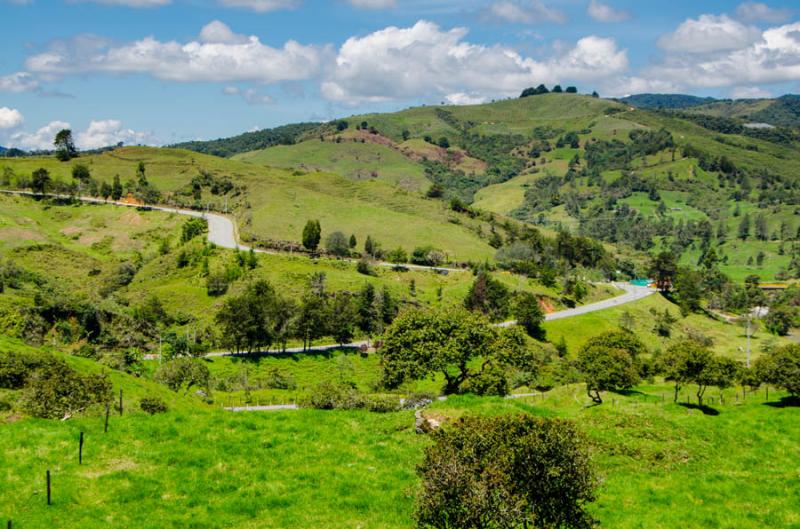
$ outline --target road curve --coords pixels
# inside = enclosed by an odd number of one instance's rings
[[[239,244],[237,234],[236,226],[233,220],[221,214],[166,206],[133,204],[125,202],[106,200],[100,198],[84,196],[73,196],[61,194],[42,194],[24,191],[0,190],[3,194],[34,197],[42,197],[78,200],[87,203],[128,207],[158,211],[205,219],[208,226],[208,241],[213,244],[222,248],[250,251],[251,247]],[[434,267],[421,265],[403,264],[403,268],[415,270],[428,270],[438,272],[463,272],[467,270],[460,268]],[[279,252],[255,248],[251,248],[255,253],[278,255]],[[379,261],[374,263],[377,266],[395,268],[397,264]],[[357,262],[352,259],[343,259],[352,262]]]

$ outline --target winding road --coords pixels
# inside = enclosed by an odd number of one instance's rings
[[[118,201],[108,201],[100,198],[80,196],[76,197],[57,194],[40,194],[23,191],[0,190],[0,193],[21,196],[73,199],[88,203],[141,208],[205,219],[208,224],[208,242],[223,248],[248,251],[252,248],[238,244],[235,224],[229,217],[220,214],[165,206],[149,205],[144,206]],[[613,283],[614,286],[625,292],[616,297],[577,307],[547,314],[546,321],[565,319],[612,308],[645,298],[654,293],[655,289],[633,285],[629,283]],[[322,352],[341,347],[338,343],[309,347],[305,351],[301,348],[290,348],[285,351],[258,353],[259,354],[289,354],[305,352]],[[422,270],[464,272],[464,269],[445,268],[416,265],[402,265],[406,268]],[[369,344],[366,340],[343,345],[344,347],[359,348]],[[207,357],[234,356],[238,353],[224,352],[209,353]],[[277,254],[277,252],[253,248],[254,253]],[[509,321],[497,325],[504,328],[515,325],[517,321]],[[393,263],[379,262],[378,266],[395,267]]]

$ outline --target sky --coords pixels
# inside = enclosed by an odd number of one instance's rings
[[[420,104],[470,104],[517,96],[526,86],[576,85],[580,91],[609,97],[648,92],[697,94],[728,98],[767,97],[800,92],[800,5],[794,0],[775,0],[770,2],[593,0],[0,0],[0,145],[28,149],[48,149],[57,130],[71,128],[79,148],[90,149],[118,143],[161,145],[196,139],[211,139],[299,121],[323,121],[371,111],[392,111]]]

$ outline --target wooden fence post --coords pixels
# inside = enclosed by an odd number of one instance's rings
[[[123,414],[123,391],[124,390],[120,389],[119,398],[119,415],[122,416]]]
[[[79,448],[79,465],[83,464],[82,463],[82,453],[84,442],[84,432],[80,431]]]
[[[104,433],[108,433],[108,428],[110,409],[110,403],[107,402],[106,405],[105,421],[104,428]]]
[[[47,505],[50,506],[51,504],[51,475],[50,470],[47,470],[46,473],[47,495]]]

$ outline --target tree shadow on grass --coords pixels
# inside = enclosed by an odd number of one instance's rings
[[[614,390],[610,392],[618,395],[627,397],[638,396],[642,396],[647,397],[647,394],[640,391],[635,390],[631,389],[625,389],[621,390]]]
[[[700,410],[704,415],[711,416],[717,416],[721,413],[719,411],[706,405],[701,405],[689,403],[680,403],[679,405],[688,409],[696,410]]]
[[[800,397],[796,396],[790,396],[786,397],[783,397],[780,401],[776,402],[768,402],[764,403],[764,405],[777,408],[783,408],[800,407]]]

